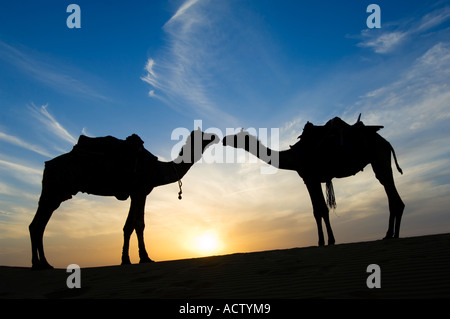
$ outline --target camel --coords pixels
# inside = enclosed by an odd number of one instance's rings
[[[391,144],[376,132],[384,126],[366,126],[360,119],[361,114],[354,125],[349,125],[337,117],[329,121],[323,126],[316,126],[309,122],[305,126],[299,141],[286,150],[276,151],[265,146],[253,136],[243,130],[237,134],[224,136],[223,145],[246,150],[268,164],[281,169],[296,171],[303,180],[309,193],[318,230],[319,246],[325,245],[325,241],[322,226],[322,219],[325,224],[327,232],[329,245],[333,245],[335,241],[329,217],[329,208],[336,208],[332,183],[332,178],[341,178],[354,175],[363,169],[366,165],[371,164],[376,177],[384,187],[387,194],[390,214],[388,228],[385,239],[399,237],[401,219],[405,206],[396,189],[391,166],[391,154],[393,155],[398,172],[403,173],[398,164],[394,149]],[[327,202],[324,197],[321,183],[326,183]]]
[[[140,263],[152,262],[147,253],[144,242],[144,210],[147,196],[155,187],[178,182],[180,190],[178,199],[181,199],[181,179],[188,171],[201,157],[206,148],[219,142],[219,137],[214,134],[204,133],[199,129],[191,132],[176,159],[168,162],[161,161],[143,147],[143,141],[135,133],[124,141],[111,136],[95,138],[89,138],[82,135],[71,151],[46,162],[42,182],[42,190],[38,205],[37,211],[29,227],[32,250],[32,269],[50,269],[54,268],[46,260],[43,247],[43,236],[45,228],[53,212],[59,207],[62,202],[71,198],[79,192],[103,196],[114,196],[119,200],[131,199],[130,209],[123,229],[124,239],[122,254],[122,265],[130,264],[129,251],[129,243],[132,232],[136,231],[140,259]]]

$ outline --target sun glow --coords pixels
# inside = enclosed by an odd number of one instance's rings
[[[202,254],[206,254],[204,255],[218,253],[221,249],[221,243],[216,233],[210,232],[205,232],[195,238],[194,243],[195,250]]]

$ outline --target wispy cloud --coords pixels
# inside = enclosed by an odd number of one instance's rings
[[[48,105],[42,105],[41,107],[37,107],[33,104],[30,108],[32,113],[40,122],[44,124],[46,128],[56,136],[63,140],[72,144],[74,144],[77,142],[76,138],[71,135],[49,112],[47,109]]]
[[[176,20],[186,12],[187,10],[198,2],[198,0],[188,0],[184,2],[177,11],[166,24],[168,24]]]
[[[449,19],[450,19],[450,7],[444,7],[443,9],[439,9],[428,14],[427,14],[423,17],[415,28],[414,32],[419,32],[428,30],[441,24]]]
[[[399,132],[403,136],[431,127],[437,123],[450,118],[450,97],[448,80],[450,73],[450,42],[439,42],[430,48],[399,75],[397,79],[381,87],[369,92],[358,101],[349,110],[358,110],[363,112],[367,119],[371,121],[383,121],[387,127],[395,127],[403,129]]]
[[[153,59],[149,58],[146,64],[145,69],[147,71],[147,75],[146,75],[140,78],[146,82],[152,86],[156,88],[157,86],[159,89],[158,84],[157,77],[154,70],[153,69],[155,62]],[[155,94],[154,93],[154,90],[149,91],[153,93],[149,95]]]
[[[66,151],[67,142],[72,145],[78,141],[63,127],[48,110],[48,105],[38,107],[32,104],[28,106],[30,113],[34,118],[34,123],[39,123],[44,125],[37,125],[31,129],[39,131],[38,137],[42,131],[51,138],[39,142],[39,138],[29,137],[35,142],[30,142],[21,137],[16,136],[0,131],[0,141],[39,154],[48,158],[56,156],[47,150],[50,146],[60,151]],[[2,171],[2,176],[9,175],[15,180],[34,185],[39,185],[41,180],[42,170],[34,167],[29,163],[23,163],[23,158],[19,157],[10,153],[8,149],[2,147],[2,152],[0,152],[0,171]],[[53,140],[53,142],[49,144],[49,140]],[[45,142],[46,147],[42,146]],[[61,147],[62,143],[66,146]],[[41,160],[38,164],[42,165]]]
[[[51,157],[51,154],[47,151],[41,147],[37,145],[31,144],[25,141],[20,138],[15,136],[9,135],[3,132],[0,132],[0,139],[9,143],[23,148],[37,153],[39,154],[47,157]]]
[[[8,173],[25,182],[35,185],[39,185],[41,181],[42,175],[42,170],[18,163],[0,159],[0,169],[8,171]]]
[[[392,52],[398,48],[399,46],[415,37],[430,31],[435,27],[440,25],[450,19],[450,7],[443,7],[427,14],[421,18],[403,23],[389,23],[383,26],[379,29],[366,29],[361,32],[362,41],[357,46],[371,48],[375,53],[384,54]]]
[[[156,57],[149,58],[145,66],[146,74],[140,78],[151,86],[149,97],[157,98],[182,111],[193,111],[199,116],[220,118],[224,121],[235,122],[234,117],[216,105],[209,95],[208,89],[211,84],[211,74],[207,68],[213,61],[215,57],[214,49],[215,38],[214,34],[217,30],[216,22],[211,15],[206,13],[205,7],[217,3],[195,0],[190,0],[184,2],[176,12],[164,25],[163,29],[167,35],[167,45],[162,53]]]
[[[92,98],[106,100],[110,99],[106,96],[101,94],[94,90],[91,85],[86,84],[82,80],[75,78],[72,74],[81,72],[69,67],[63,63],[54,61],[46,61],[50,58],[40,56],[35,52],[32,54],[30,49],[24,48],[19,49],[8,44],[0,40],[0,59],[2,59],[22,72],[28,75],[28,77],[40,82],[63,94],[75,94],[87,98]]]
[[[376,36],[372,36],[373,30],[365,30],[362,32],[362,36],[367,39],[358,46],[371,48],[377,53],[387,53],[391,51],[404,40],[408,33],[406,32],[397,32],[399,31],[384,33]]]

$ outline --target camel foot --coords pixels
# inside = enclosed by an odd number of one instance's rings
[[[127,265],[131,264],[131,262],[129,256],[122,256],[122,261],[121,265]]]
[[[384,238],[382,239],[384,240],[389,239],[391,239],[395,236],[394,235],[393,231],[388,230]]]
[[[395,238],[395,235],[393,233],[387,233],[385,237],[384,236],[383,240],[389,239],[391,239]]]
[[[52,267],[48,262],[38,262],[40,263],[35,263],[33,264],[31,269],[34,270],[41,270],[54,269],[53,265]]]
[[[396,239],[400,238],[399,237],[398,235],[390,235],[392,236],[387,236],[383,238],[383,240]]]
[[[146,257],[141,258],[139,263],[141,264],[142,263],[151,263],[155,261],[151,260],[148,256]]]

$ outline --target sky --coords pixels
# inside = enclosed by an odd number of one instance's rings
[[[223,137],[228,131],[241,128],[253,129],[275,149],[285,149],[296,141],[307,121],[320,125],[337,115],[352,125],[360,113],[364,124],[385,126],[379,133],[393,145],[404,174],[393,171],[399,193],[406,205],[400,236],[407,237],[450,232],[450,170],[448,164],[450,152],[450,3],[446,1],[275,1],[271,0],[99,1],[17,1],[0,2],[0,265],[31,266],[31,254],[28,227],[36,211],[45,161],[71,150],[80,135],[126,137],[136,132],[147,149],[164,161],[171,161],[183,143],[177,132],[201,128]],[[145,240],[150,259],[159,261],[317,245],[317,232],[310,199],[304,183],[294,171],[263,172],[267,164],[240,152],[232,162],[221,161],[230,150],[218,144],[199,162],[195,164],[183,179],[183,199],[179,201],[177,183],[155,188],[147,198]],[[58,269],[74,263],[84,267],[120,264],[123,232],[130,202],[79,193],[55,211],[44,233],[44,245],[48,261]],[[381,239],[385,235],[389,216],[386,195],[369,166],[355,176],[333,180],[338,208],[329,213],[337,244]],[[373,3],[380,7],[380,28],[369,28],[367,6]],[[130,250],[131,262],[138,262],[137,241],[133,234]],[[74,20],[67,8],[72,2],[79,6],[79,16]],[[80,28],[68,28],[73,21],[80,22]]]

